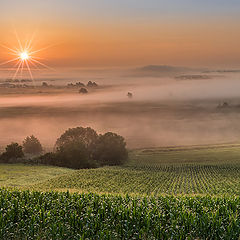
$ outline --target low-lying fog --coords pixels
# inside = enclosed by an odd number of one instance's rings
[[[68,128],[79,126],[89,126],[101,133],[108,131],[113,131],[125,137],[129,148],[174,145],[221,143],[240,141],[240,83],[239,74],[218,73],[207,78],[182,77],[178,78],[171,76],[132,76],[125,74],[115,76],[111,73],[105,76],[101,71],[101,76],[95,73],[94,80],[100,85],[107,84],[116,85],[105,89],[101,89],[85,95],[78,94],[78,90],[64,94],[64,88],[61,94],[52,93],[46,94],[5,94],[0,97],[0,147],[14,141],[22,142],[24,137],[33,134],[39,138],[45,148],[51,148],[59,136]],[[62,79],[60,83],[65,85],[70,81]],[[133,93],[133,98],[126,97],[128,92]],[[224,107],[217,107],[225,102],[229,105]],[[55,86],[56,81],[48,81]],[[86,80],[90,79],[89,75],[86,75]],[[82,74],[80,80],[85,78]]]

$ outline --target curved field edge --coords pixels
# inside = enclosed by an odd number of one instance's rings
[[[37,165],[15,164],[2,164],[1,162],[0,167],[0,187],[22,188],[28,188],[32,185],[34,184],[38,184],[45,181],[58,176],[61,175],[72,173],[74,170],[66,168],[57,167],[51,166]]]
[[[89,192],[119,194],[144,195],[182,195],[186,194],[191,195],[240,195],[240,145],[230,145],[181,147],[130,150],[129,161],[125,166],[117,167],[106,167],[95,169],[87,169],[75,170],[63,168],[47,166],[36,166],[13,164],[14,165],[0,164],[0,186],[10,187],[14,187],[22,189],[45,190],[56,190],[63,191],[68,190],[72,192]]]
[[[68,190],[66,189],[82,192],[92,192],[118,194],[153,195],[169,194],[173,195],[186,194],[193,195],[197,194],[226,195],[240,195],[240,166],[232,166],[192,165],[182,165],[180,166],[168,166],[158,167],[157,169],[141,168],[105,167],[104,168],[79,170],[63,175],[59,176],[38,184],[32,185],[32,188],[38,190]]]
[[[197,196],[193,197],[187,196],[178,197],[170,196],[148,197],[139,197],[104,195],[100,195],[91,193],[87,194],[71,194],[68,192],[57,193],[59,192],[16,191],[12,191],[4,189],[0,189],[0,238],[3,239],[238,239],[240,232],[240,197],[223,197]]]

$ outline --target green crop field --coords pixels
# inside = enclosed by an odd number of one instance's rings
[[[94,169],[73,170],[59,167],[0,164],[0,186],[4,188],[0,192],[0,239],[239,239],[240,231],[240,163],[240,145],[233,144],[231,145],[199,146],[167,148],[141,149],[131,151],[128,163],[121,167],[105,167]]]
[[[210,194],[212,195],[233,194],[240,195],[240,145],[216,145],[214,146],[202,146],[167,148],[143,149],[130,151],[129,161],[125,166],[119,167],[105,167],[94,169],[89,169],[73,170],[60,167],[0,164],[0,186],[7,187],[15,187],[23,189],[44,190],[58,190],[63,191],[68,190],[74,192],[89,192],[119,194],[148,195],[172,194],[177,195],[181,194],[200,195]]]
[[[240,145],[218,146],[209,147],[169,148],[137,150],[130,152],[130,160],[124,167],[106,167],[95,169],[85,169],[79,170],[54,178],[33,186],[34,189],[43,190],[65,190],[69,189],[73,191],[86,192],[111,193],[123,194],[146,195],[175,194],[173,195],[186,194],[194,195],[198,194],[202,195],[207,194],[217,195],[228,194],[240,195]]]
[[[42,182],[55,177],[59,175],[67,174],[72,172],[75,170],[64,168],[55,167],[49,166],[36,166],[32,165],[16,164],[0,164],[0,187],[5,187],[20,188],[24,187],[27,188],[33,184],[38,184]]]
[[[50,192],[45,193],[22,191],[24,192],[16,191],[0,190],[0,239],[7,239],[85,239],[238,239],[240,231],[240,198],[212,197],[147,197],[111,196],[92,194],[75,194]]]

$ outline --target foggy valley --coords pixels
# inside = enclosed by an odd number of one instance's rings
[[[239,73],[223,72],[203,73],[194,71],[190,72],[184,72],[178,68],[173,74],[165,71],[162,75],[162,69],[155,71],[153,76],[152,68],[148,76],[130,76],[129,74],[137,70],[109,70],[105,69],[96,71],[82,70],[70,79],[60,79],[64,74],[57,76],[51,76],[46,82],[53,87],[41,88],[42,79],[36,81],[37,87],[32,89],[16,88],[9,89],[0,88],[2,94],[0,98],[0,124],[1,128],[0,145],[4,146],[10,142],[15,141],[21,142],[24,137],[33,134],[38,136],[46,149],[51,149],[57,139],[63,131],[69,128],[79,126],[91,126],[100,133],[106,131],[113,131],[125,137],[128,148],[181,145],[212,144],[234,142],[240,138],[240,127],[239,123],[240,113],[240,92]],[[85,95],[78,94],[78,88],[69,89],[65,86],[69,83],[86,82],[92,79],[99,84],[99,88]],[[230,105],[222,109],[217,107],[226,102]],[[128,92],[133,94],[132,98],[127,97]]]

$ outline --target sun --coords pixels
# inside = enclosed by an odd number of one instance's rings
[[[15,63],[14,67],[16,70],[13,77],[12,78],[14,81],[20,72],[22,77],[22,74],[25,70],[28,71],[29,75],[31,79],[34,83],[35,86],[35,84],[32,72],[33,69],[37,69],[40,70],[39,66],[53,70],[49,67],[43,63],[38,60],[42,58],[40,58],[36,56],[38,52],[42,51],[48,48],[54,46],[52,45],[40,49],[34,50],[33,49],[32,44],[34,39],[34,35],[33,34],[32,38],[25,42],[24,46],[18,36],[17,32],[15,32],[18,43],[19,46],[14,49],[11,48],[7,46],[0,44],[3,48],[7,49],[11,55],[15,55],[15,58],[9,60],[2,63],[0,63],[0,66],[5,65],[11,63]]]
[[[24,61],[29,59],[30,57],[28,53],[29,52],[24,51],[26,52],[21,52],[20,55],[21,60],[23,60]]]

